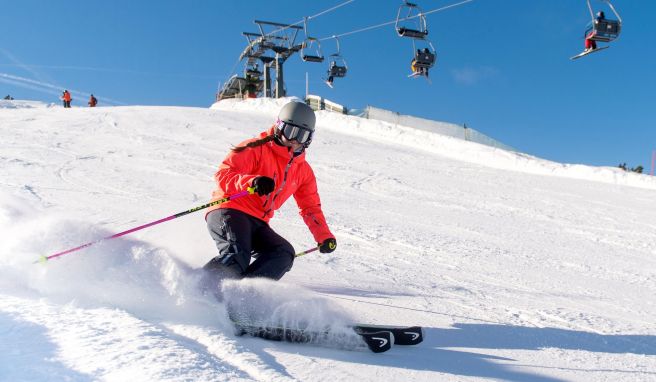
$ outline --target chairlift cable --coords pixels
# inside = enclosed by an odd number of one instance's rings
[[[301,20],[295,23],[289,24],[290,25],[275,30],[263,36],[265,37],[283,31],[293,26],[305,23],[309,20],[313,19],[325,14],[333,11],[352,2],[356,0],[348,0],[343,3],[337,5],[333,7],[320,12],[312,16],[305,17]]]
[[[377,25],[371,26],[348,32],[343,33],[338,35],[332,35],[332,36],[319,39],[317,40],[322,41],[327,40],[336,37],[342,37],[366,31],[378,28],[385,26],[394,24],[398,21],[404,21],[427,15],[438,12],[446,10],[450,8],[456,7],[473,1],[475,0],[466,0],[456,3],[442,7],[426,12],[404,18],[383,23]]]
[[[345,2],[334,7],[330,8],[315,15],[307,17],[309,18],[307,19],[312,19],[320,16],[326,13],[330,12],[339,8],[346,5],[356,0],[349,0]]]

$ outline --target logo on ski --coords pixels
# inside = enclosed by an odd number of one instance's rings
[[[420,333],[416,332],[412,332],[404,331],[403,333],[409,336],[411,341],[415,341],[420,337]]]
[[[386,346],[389,341],[385,338],[379,337],[372,337],[373,340],[375,340],[379,341],[380,344],[377,346],[382,348],[382,347]]]

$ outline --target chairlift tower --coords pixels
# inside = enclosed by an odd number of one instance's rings
[[[247,58],[247,65],[254,65],[258,60],[262,62],[264,70],[264,87],[263,91],[265,97],[271,97],[280,98],[285,96],[284,77],[283,67],[286,60],[301,49],[303,45],[295,43],[299,30],[304,30],[299,26],[267,21],[255,20],[254,23],[258,25],[260,33],[243,32],[243,34],[248,40],[248,45],[240,56],[240,60]],[[275,91],[272,92],[271,68],[275,68]],[[270,51],[274,52],[274,57],[264,54]],[[273,29],[268,32],[267,29]]]

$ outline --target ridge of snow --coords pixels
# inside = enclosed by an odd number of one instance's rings
[[[52,103],[45,103],[40,101],[18,100],[6,100],[0,99],[0,109],[23,109],[42,108],[46,108],[55,107],[56,105]]]
[[[649,189],[656,189],[656,177],[622,170],[616,167],[560,163],[543,159],[524,153],[505,150],[431,132],[378,120],[373,120],[326,111],[317,111],[317,135],[321,135],[321,129],[325,129],[393,145],[404,145],[435,153],[449,158],[501,169],[539,175],[555,176]],[[212,105],[211,109],[247,113],[258,113],[274,116],[283,105],[291,101],[301,101],[297,98],[283,98],[279,99],[260,98],[242,100],[232,99],[220,101]]]

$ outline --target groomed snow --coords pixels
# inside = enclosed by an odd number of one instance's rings
[[[307,156],[317,176],[324,211],[338,242],[338,250],[329,256],[315,252],[297,259],[293,269],[277,284],[259,280],[230,284],[230,297],[245,291],[245,300],[274,310],[277,318],[310,320],[319,327],[353,321],[425,326],[425,342],[415,347],[397,347],[380,355],[344,343],[297,345],[234,336],[223,305],[198,293],[198,269],[216,254],[201,211],[40,264],[39,258],[207,203],[214,186],[212,174],[231,146],[271,126],[284,100],[257,99],[244,102],[222,102],[209,109],[174,107],[65,108],[28,101],[0,101],[0,381],[102,380],[165,381],[468,381],[489,379],[515,381],[656,381],[656,237],[655,178],[613,168],[563,164],[373,120],[319,112],[317,131]],[[272,221],[273,228],[292,242],[298,252],[315,246],[291,199]]]

